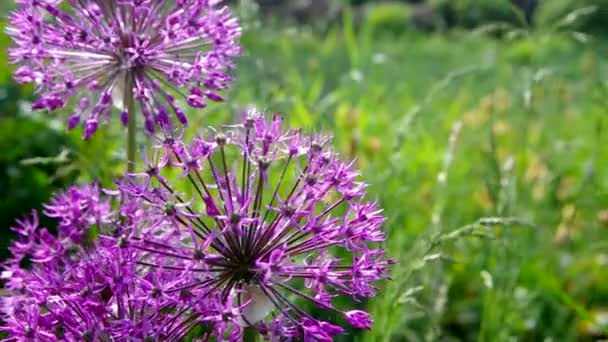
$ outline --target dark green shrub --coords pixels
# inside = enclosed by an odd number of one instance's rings
[[[448,26],[456,26],[468,28],[474,28],[485,24],[501,22],[516,24],[521,24],[522,22],[517,12],[516,8],[510,0],[431,0],[431,2],[443,16]]]
[[[536,19],[539,25],[548,26],[554,26],[560,23],[569,26],[569,28],[593,34],[604,34],[608,33],[608,4],[608,0],[552,0],[550,1],[542,1],[537,12]],[[590,11],[579,11],[577,15],[570,15],[587,6]]]
[[[0,260],[4,259],[7,255],[6,247],[12,235],[9,230],[15,219],[20,217],[34,208],[40,208],[42,203],[48,200],[52,193],[58,189],[68,186],[74,178],[74,174],[56,178],[57,170],[61,165],[57,163],[47,162],[36,163],[31,165],[23,164],[23,160],[33,158],[50,158],[59,155],[63,147],[69,147],[75,145],[65,133],[56,131],[41,123],[25,117],[18,117],[14,115],[4,115],[0,120],[0,173],[0,235]],[[1,108],[5,108],[9,105],[4,103]]]

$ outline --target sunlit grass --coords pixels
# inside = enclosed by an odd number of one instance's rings
[[[443,338],[490,341],[514,339],[536,340],[547,337],[562,340],[584,339],[601,330],[592,327],[607,302],[608,286],[600,275],[606,267],[606,222],[597,219],[608,204],[607,188],[606,101],[604,46],[600,42],[584,45],[565,33],[534,33],[512,40],[500,40],[480,34],[452,33],[445,35],[412,34],[396,37],[370,37],[353,31],[347,22],[345,26],[331,28],[324,35],[302,29],[282,31],[259,29],[245,35],[245,49],[230,102],[235,108],[254,104],[266,110],[282,112],[292,125],[332,133],[340,151],[357,159],[373,196],[379,200],[387,212],[389,239],[386,246],[399,263],[393,270],[394,278],[369,305],[377,322],[376,329],[356,337],[365,340],[437,340]],[[481,217],[515,217],[534,226],[495,224],[437,246],[434,239],[475,222]],[[201,121],[217,121],[226,110],[219,107]]]

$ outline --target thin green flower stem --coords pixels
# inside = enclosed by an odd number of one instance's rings
[[[136,147],[137,141],[136,137],[137,126],[135,108],[134,94],[133,90],[134,86],[134,80],[131,73],[127,73],[125,81],[124,98],[123,100],[127,111],[128,116],[127,139],[127,172],[135,172],[136,154]]]

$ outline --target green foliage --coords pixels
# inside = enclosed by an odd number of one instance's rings
[[[283,113],[292,125],[331,132],[340,152],[356,159],[370,185],[370,196],[380,201],[389,219],[387,249],[398,262],[392,272],[394,279],[381,285],[380,296],[365,304],[374,313],[375,329],[365,333],[354,331],[342,340],[382,341],[461,340],[501,341],[508,340],[585,340],[599,330],[592,325],[608,302],[608,290],[597,270],[606,268],[602,263],[608,231],[598,217],[608,205],[606,111],[605,44],[583,45],[569,34],[552,31],[526,32],[502,40],[484,36],[483,31],[467,34],[454,32],[441,36],[407,32],[399,36],[377,36],[365,29],[356,34],[348,11],[340,24],[321,37],[306,30],[260,29],[243,37],[248,54],[241,59],[236,86],[231,95],[231,105],[256,104],[269,111]],[[517,217],[535,225],[514,224],[510,221],[478,221],[479,217]],[[227,120],[218,108],[207,116],[208,121]]]
[[[74,145],[74,141],[60,131],[56,131],[43,124],[26,117],[0,117],[0,163],[0,226],[2,230],[2,237],[0,241],[1,250],[0,259],[7,256],[5,252],[9,236],[8,229],[19,216],[35,208],[40,208],[41,203],[47,200],[56,189],[67,186],[75,179],[74,174],[57,174],[58,169],[65,163],[62,151]]]
[[[551,1],[542,1],[536,15],[537,22],[542,25],[552,25],[556,24],[564,26],[569,26],[569,29],[573,29],[593,34],[604,35],[608,34],[608,30],[606,23],[608,20],[608,1],[604,0],[553,0]],[[575,11],[586,8],[588,10],[575,17],[572,13],[577,13]]]
[[[522,24],[521,18],[516,9],[510,0],[431,0],[431,2],[443,15],[449,26],[457,26],[469,28],[477,27],[483,25],[499,22],[514,24]]]
[[[391,33],[392,34],[403,34],[412,24],[412,10],[408,5],[396,2],[383,2],[379,3],[372,3],[365,7],[365,20],[364,25],[368,27],[375,34]]]

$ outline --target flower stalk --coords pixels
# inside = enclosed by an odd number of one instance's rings
[[[127,171],[130,173],[134,172],[136,160],[137,130],[137,123],[135,111],[135,102],[133,97],[134,81],[131,74],[127,73],[125,77],[124,102],[127,115]]]

